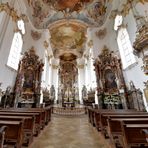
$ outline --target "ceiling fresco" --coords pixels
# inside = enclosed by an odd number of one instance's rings
[[[94,26],[98,27],[102,25],[105,21],[108,14],[110,13],[112,5],[112,0],[25,0],[28,8],[28,14],[30,17],[35,27],[40,29],[47,28],[53,23],[59,20],[66,19],[73,19],[84,22],[90,26]]]
[[[69,54],[73,54],[77,56],[77,57],[81,57],[85,48],[86,38],[86,28],[83,26],[78,25],[76,24],[70,23],[66,23],[64,24],[60,24],[56,25],[50,29],[51,36],[50,41],[54,56],[56,57],[60,57],[64,53],[68,58]]]
[[[62,60],[69,61],[77,59],[75,58],[80,58],[82,57],[86,47],[87,37],[86,35],[88,26],[89,27],[99,27],[103,25],[104,24],[107,17],[110,13],[112,8],[112,0],[25,0],[25,1],[27,8],[28,15],[34,26],[38,29],[49,29],[50,34],[51,38],[50,37],[50,42],[54,57],[56,58],[60,58]]]

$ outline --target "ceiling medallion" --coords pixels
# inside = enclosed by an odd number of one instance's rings
[[[76,60],[77,57],[75,57],[77,56],[71,53],[64,53],[64,54],[60,56],[60,60],[67,61],[72,61]]]
[[[101,40],[104,39],[107,33],[107,29],[105,28],[103,29],[101,29],[95,33],[97,37]]]
[[[39,40],[41,37],[41,33],[40,33],[36,31],[31,30],[31,35],[34,40]]]
[[[49,43],[45,40],[43,43],[43,44],[46,50],[49,46]]]

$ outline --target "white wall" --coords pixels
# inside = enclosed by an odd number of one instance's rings
[[[3,37],[3,42],[1,43],[0,52],[0,70],[1,68],[0,73],[0,82],[2,82],[2,89],[5,90],[7,86],[12,86],[13,88],[15,81],[16,73],[17,72],[13,70],[6,65],[7,63],[9,53],[13,37],[14,33],[14,29],[13,31],[14,27],[13,29],[14,23],[10,20],[9,19],[7,29],[4,36]]]
[[[6,65],[7,63],[8,57],[10,50],[12,41],[14,34],[14,30],[16,25],[14,21],[12,21],[12,19],[6,12],[2,12],[3,15],[1,19],[2,21],[0,25],[0,70],[0,82],[2,82],[2,90],[5,90],[7,86],[9,86],[13,87],[15,82],[16,77],[16,73],[17,74],[15,70],[13,70]],[[16,8],[19,14],[20,11],[17,4],[14,0],[10,0],[9,2],[8,0],[10,7],[16,6]]]
[[[148,76],[145,75],[141,68],[143,65],[142,57],[136,57],[137,61],[137,64],[134,66],[130,68],[125,70],[124,73],[124,75],[126,79],[126,82],[128,85],[131,80],[135,83],[136,88],[140,88],[140,89],[142,92],[145,87],[143,82],[146,82],[148,80]],[[126,17],[124,21],[125,23],[126,25],[127,23],[127,28],[129,35],[131,43],[133,44],[133,41],[134,43],[136,37],[136,33],[137,29],[135,20],[133,16],[133,14],[130,10],[130,14]],[[148,10],[148,3],[147,3],[144,5],[143,5],[139,3],[136,7],[138,11],[139,14],[141,15],[145,15],[145,11]],[[144,98],[144,100],[146,107],[147,105],[145,98],[145,97]],[[144,96],[144,94],[142,95]]]

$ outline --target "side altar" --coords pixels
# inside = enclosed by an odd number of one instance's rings
[[[100,108],[117,109],[127,108],[126,86],[125,83],[122,70],[121,60],[116,56],[114,52],[109,50],[105,45],[101,53],[96,60],[94,64],[97,78],[97,90],[99,106]]]
[[[21,61],[20,60],[18,71],[16,80],[14,89],[15,95],[15,101],[16,107],[35,107],[39,106],[40,99],[41,81],[41,76],[43,69],[43,65],[44,65],[41,60],[40,60],[38,55],[36,55],[34,47],[31,48],[31,49],[25,52]]]

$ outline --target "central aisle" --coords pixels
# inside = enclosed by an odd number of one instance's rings
[[[42,132],[39,136],[40,137],[37,137],[29,148],[110,148],[109,143],[107,140],[105,140],[97,130],[88,123],[88,119],[86,115],[75,117],[66,117],[54,115],[52,118],[52,120],[48,125]]]

